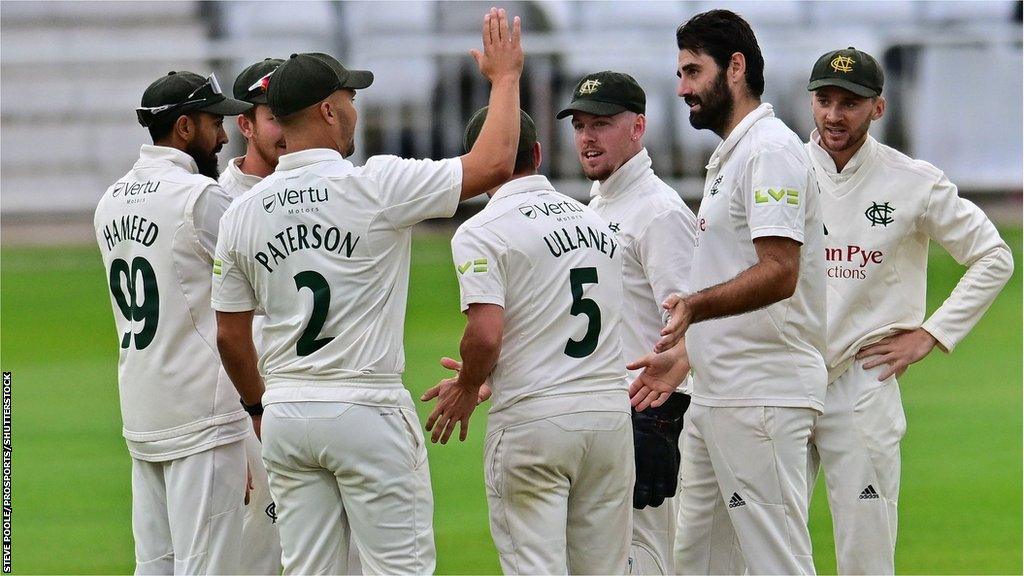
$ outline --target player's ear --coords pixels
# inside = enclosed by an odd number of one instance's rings
[[[237,115],[237,124],[240,132],[247,141],[252,139],[254,132],[254,122],[244,114]]]
[[[646,119],[644,114],[638,114],[634,120],[631,132],[631,137],[633,141],[639,141],[644,135],[646,128]]]
[[[744,53],[738,52],[734,52],[727,64],[727,76],[731,82],[736,84],[738,86],[745,86],[746,79],[745,77],[746,65]]]
[[[873,104],[873,108],[871,116],[871,120],[875,121],[880,119],[884,114],[886,107],[886,99],[882,96],[877,96]]]
[[[325,121],[332,126],[337,123],[337,116],[330,98],[327,98],[320,103],[318,107],[318,112]]]
[[[187,114],[182,114],[175,120],[172,132],[185,143],[191,143],[195,136],[198,128],[193,118]]]
[[[535,142],[533,146],[534,168],[538,172],[543,160],[542,148],[540,142]]]

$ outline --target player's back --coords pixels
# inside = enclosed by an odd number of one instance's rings
[[[134,457],[158,460],[181,456],[225,439],[224,430],[213,432],[218,425],[236,423],[228,435],[244,435],[247,429],[236,392],[221,371],[215,340],[214,314],[209,306],[211,255],[201,243],[193,216],[196,203],[216,181],[194,173],[194,163],[185,153],[168,147],[143,146],[140,161],[103,194],[95,213],[96,235],[106,273],[120,347],[119,384],[125,438]]]
[[[433,162],[374,156],[364,167],[355,167],[332,150],[312,149],[282,156],[277,170],[233,203],[224,216],[215,272],[214,302],[219,311],[265,309],[263,338],[264,352],[259,362],[271,399],[282,396],[284,388],[304,387],[304,399],[309,399],[309,387],[319,388],[324,400],[337,397],[332,389],[347,382],[361,386],[369,384],[398,384],[405,364],[402,344],[410,255],[411,225],[426,218],[451,214],[458,202],[461,173],[458,159]],[[238,295],[238,286],[250,287],[251,294]],[[238,275],[245,278],[243,283],[223,279]]]
[[[511,422],[545,417],[555,413],[587,411],[628,411],[625,374],[620,348],[621,252],[605,221],[586,206],[555,191],[542,175],[515,179],[498,190],[485,209],[462,225],[452,243],[465,307],[471,293],[502,292],[494,302],[504,306],[504,327],[501,352],[491,377],[492,393],[491,428]]]

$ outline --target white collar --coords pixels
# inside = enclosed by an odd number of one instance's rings
[[[185,152],[176,148],[165,146],[145,144],[141,146],[139,162],[167,162],[175,165],[193,174],[199,174],[198,167],[194,159]]]
[[[820,144],[820,134],[816,128],[811,133],[809,140],[812,145],[810,146],[811,152],[819,165],[823,167],[830,176],[844,175],[842,176],[852,175],[872,157],[877,147],[877,141],[869,134],[860,148],[847,163],[841,173],[837,170],[835,163],[831,156]]]
[[[324,162],[343,162],[351,166],[351,163],[343,158],[337,150],[322,148],[312,148],[287,154],[280,156],[276,171],[284,171],[298,169],[315,163]]]
[[[716,167],[722,163],[728,155],[742,138],[756,122],[764,118],[774,117],[774,113],[773,106],[768,103],[763,103],[750,112],[739,122],[726,139],[721,142],[712,155],[706,167],[708,169]]]
[[[232,179],[249,188],[253,187],[263,179],[261,177],[245,173],[241,170],[240,166],[245,157],[246,156],[240,156],[229,161],[226,169]]]
[[[641,179],[651,173],[652,162],[646,148],[642,148],[639,152],[629,159],[604,181],[594,181],[590,193],[591,197],[600,196],[607,199],[615,197],[618,193],[629,190]]]
[[[521,193],[542,190],[549,190],[554,191],[554,189],[546,177],[542,175],[531,175],[514,179],[499,187],[491,198],[492,201]]]

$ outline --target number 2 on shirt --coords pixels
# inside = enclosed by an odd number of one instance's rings
[[[313,309],[308,324],[296,343],[296,354],[301,357],[310,355],[332,341],[334,337],[317,338],[326,321],[330,300],[330,289],[327,280],[317,272],[308,270],[295,274],[294,279],[297,291],[307,288],[313,293]]]
[[[601,311],[596,301],[583,297],[584,284],[598,284],[598,276],[596,267],[570,268],[570,287],[573,301],[570,310],[571,316],[586,315],[588,319],[587,331],[582,339],[577,341],[570,338],[564,347],[564,354],[574,358],[584,358],[593,353],[597,346],[601,327]]]

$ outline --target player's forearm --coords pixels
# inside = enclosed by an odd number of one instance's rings
[[[520,133],[519,96],[519,76],[508,75],[495,80],[492,84],[487,115],[478,137],[471,150],[462,158],[463,166],[463,183],[461,200],[465,200],[506,182],[512,175]]]
[[[251,337],[251,333],[246,334],[242,337],[235,337],[230,332],[218,331],[218,347],[222,363],[228,375],[244,403],[248,405],[253,405],[260,402],[265,388],[264,383],[257,367],[258,358]]]
[[[741,314],[768,306],[792,296],[795,283],[792,270],[783,264],[773,260],[762,260],[731,280],[702,290],[686,297],[684,301],[691,312],[690,324],[706,320]]]
[[[937,340],[944,351],[948,352],[969,333],[988,309],[1012,275],[1014,267],[1012,256],[1007,246],[1003,244],[991,249],[981,258],[972,263],[948,298],[921,326]]]
[[[501,344],[501,334],[490,333],[480,330],[474,330],[472,326],[468,326],[460,345],[460,352],[463,364],[459,374],[459,385],[473,391],[478,390],[489,376],[493,369],[500,354]]]

